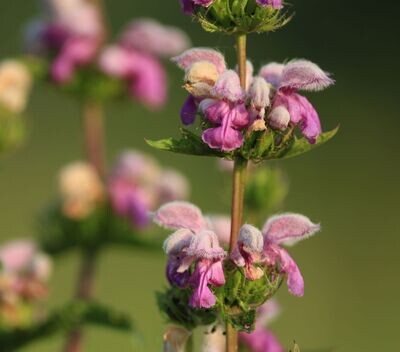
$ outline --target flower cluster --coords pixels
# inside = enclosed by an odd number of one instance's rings
[[[188,197],[190,190],[188,182],[182,174],[173,169],[164,169],[151,157],[134,150],[130,150],[122,153],[113,167],[106,183],[103,182],[94,168],[86,162],[74,162],[64,167],[59,174],[59,191],[61,198],[61,207],[63,215],[69,219],[80,220],[87,218],[98,208],[107,204],[108,199],[117,215],[128,219],[136,227],[146,226],[150,220],[149,214],[161,204],[176,200],[183,200]]]
[[[167,94],[167,83],[165,71],[159,59],[180,54],[191,45],[185,33],[174,27],[164,26],[151,19],[139,19],[131,22],[124,30],[115,43],[106,44],[106,31],[104,22],[99,9],[95,4],[83,0],[69,1],[47,0],[47,16],[43,19],[35,20],[28,26],[26,42],[27,49],[37,56],[51,60],[49,74],[53,81],[63,85],[71,85],[80,80],[80,75],[86,74],[81,85],[86,85],[89,74],[93,80],[103,76],[109,80],[110,90],[107,94],[112,95],[127,92],[129,96],[152,108],[159,108],[165,103]]]
[[[48,257],[38,251],[35,245],[31,241],[22,240],[8,243],[0,248],[0,262],[1,266],[0,277],[0,328],[5,329],[10,329],[25,326],[40,318],[36,303],[45,298],[48,292],[47,283],[52,270],[51,263]]]
[[[45,56],[49,55],[52,59],[50,70],[50,75],[56,82],[65,83],[71,80],[78,68],[92,63],[95,59],[101,47],[104,36],[104,31],[103,20],[98,8],[92,3],[83,0],[69,1],[49,0],[45,2],[45,14],[44,18],[37,19],[31,22],[27,29],[26,40],[27,49],[33,53]]]
[[[108,184],[108,189],[112,205],[117,214],[128,218],[135,227],[142,227],[148,224],[150,220],[149,216],[150,212],[154,210],[163,203],[175,200],[183,200],[188,198],[190,190],[188,182],[182,174],[173,169],[164,169],[151,157],[137,151],[131,150],[121,154],[112,170]]]
[[[322,130],[318,114],[307,98],[299,94],[298,90],[311,91],[319,91],[333,84],[333,80],[314,63],[304,60],[293,60],[286,64],[271,63],[262,67],[257,75],[253,76],[253,65],[247,61],[247,78],[246,89],[242,89],[238,73],[234,70],[228,69],[223,55],[215,50],[206,48],[195,48],[187,51],[172,60],[185,71],[185,87],[190,94],[182,108],[181,118],[184,125],[193,124],[198,113],[202,116],[204,129],[202,135],[202,139],[210,148],[228,152],[236,150],[242,147],[247,136],[251,135],[253,131],[286,131],[297,125],[305,137],[311,144],[315,143]]]
[[[165,240],[164,249],[169,258],[166,273],[170,284],[178,288],[190,288],[192,292],[189,303],[192,308],[210,308],[216,306],[217,300],[214,289],[225,285],[225,270],[232,262],[249,282],[256,281],[269,274],[271,268],[287,276],[287,283],[290,293],[301,297],[304,293],[304,282],[298,266],[282,245],[291,245],[315,233],[320,229],[319,225],[313,224],[307,217],[296,214],[284,214],[271,217],[266,223],[261,231],[251,225],[245,224],[240,230],[237,244],[229,257],[221,245],[219,238],[226,239],[227,227],[225,221],[223,226],[215,226],[212,218],[204,217],[199,209],[190,203],[182,202],[172,202],[162,206],[154,215],[154,222],[161,226],[176,231]]]

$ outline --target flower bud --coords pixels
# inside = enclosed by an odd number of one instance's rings
[[[191,94],[196,97],[202,97],[209,96],[212,88],[215,84],[219,76],[219,74],[216,66],[210,62],[206,61],[200,61],[193,64],[189,69],[186,74],[185,79],[185,87],[189,92]]]
[[[100,178],[92,166],[83,162],[75,162],[63,168],[60,173],[59,180],[59,189],[62,200],[62,208],[64,215],[73,219],[81,219],[89,215],[93,211],[95,207],[104,197],[104,188]]]
[[[26,105],[27,97],[31,83],[31,78],[28,71],[24,65],[15,60],[6,60],[0,64],[0,105],[4,106],[8,111],[15,113],[19,113],[23,111]]]
[[[279,106],[279,107],[273,109],[269,117],[269,124],[273,127],[281,130],[285,130],[288,126],[291,118],[290,115],[289,111],[283,106]]]

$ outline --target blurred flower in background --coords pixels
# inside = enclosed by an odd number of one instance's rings
[[[7,151],[16,147],[22,142],[25,132],[24,124],[21,115],[24,111],[26,107],[28,98],[32,84],[31,74],[27,68],[21,61],[14,59],[7,59],[0,62],[0,153]]]
[[[45,75],[53,81],[79,96],[86,95],[101,100],[108,98],[126,95],[137,100],[150,108],[155,109],[162,107],[165,103],[167,98],[167,77],[160,58],[168,58],[180,54],[190,46],[190,41],[186,34],[177,28],[163,25],[152,19],[136,19],[127,25],[115,42],[109,41],[105,20],[102,16],[98,7],[83,0],[64,1],[54,0],[44,1],[44,13],[38,18],[31,21],[26,27],[25,46],[28,53],[45,60],[49,66]]]
[[[61,196],[62,208],[63,214],[67,217],[73,219],[81,219],[86,217],[92,213],[98,205],[102,203],[105,199],[105,190],[102,182],[95,169],[89,163],[77,161],[66,166],[61,171],[59,175],[59,191]]]
[[[33,242],[26,240],[10,242],[0,247],[0,262],[1,266],[0,279],[0,329],[6,329],[21,328],[32,324],[42,317],[42,312],[38,303],[47,297],[48,290],[47,283],[52,271],[52,265],[49,257],[39,251]]]
[[[100,67],[105,73],[115,77],[123,79],[127,84],[129,93],[138,100],[152,108],[158,108],[164,105],[167,97],[167,91],[166,74],[158,58],[163,57],[168,58],[182,52],[190,46],[190,42],[185,33],[174,27],[164,26],[151,19],[139,19],[133,21],[125,28],[117,42],[105,48],[100,56]]]
[[[146,225],[150,222],[149,213],[164,203],[175,200],[183,200],[188,198],[190,190],[189,184],[185,177],[177,171],[172,169],[164,169],[151,157],[137,151],[131,150],[121,154],[111,172],[108,186],[112,205],[117,214],[129,218],[132,224],[137,227],[142,227]]]
[[[20,114],[25,109],[32,82],[31,76],[26,66],[19,61],[12,59],[1,61],[0,66],[0,107],[14,114]]]

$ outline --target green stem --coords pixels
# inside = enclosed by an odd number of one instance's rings
[[[104,180],[105,176],[106,165],[105,167],[103,112],[102,106],[98,103],[89,101],[84,104],[82,111],[84,148],[87,160],[96,170]],[[76,299],[85,300],[89,301],[92,297],[94,286],[94,281],[97,253],[97,249],[83,249],[81,271],[78,278],[75,295]],[[69,333],[64,351],[67,352],[77,352],[82,351],[82,345],[83,333],[82,328],[78,327]]]
[[[231,211],[231,225],[230,248],[230,253],[232,252],[236,245],[240,229],[243,222],[243,208],[247,168],[247,160],[237,156],[234,163],[232,200]],[[247,62],[246,53],[246,34],[241,34],[237,36],[236,43],[237,58],[239,75],[242,88],[246,91],[246,60]],[[227,331],[226,352],[238,352],[238,334],[232,325],[228,324],[227,325],[226,333]]]

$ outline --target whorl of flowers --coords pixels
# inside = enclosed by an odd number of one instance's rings
[[[1,266],[0,273],[0,328],[13,328],[22,327],[30,324],[40,318],[40,311],[38,311],[37,303],[47,297],[48,290],[47,286],[47,282],[51,274],[52,268],[50,259],[36,248],[35,244],[27,240],[16,241],[10,242],[0,247],[0,262]]]
[[[261,231],[251,225],[245,224],[241,228],[237,244],[229,257],[219,242],[219,236],[226,238],[227,226],[215,227],[212,221],[203,215],[199,208],[189,203],[183,202],[174,202],[163,205],[154,215],[153,221],[161,226],[176,231],[164,242],[164,249],[169,258],[166,272],[168,280],[172,286],[178,289],[191,289],[189,305],[194,308],[211,308],[215,306],[220,292],[217,288],[225,285],[227,278],[232,279],[232,263],[249,282],[256,282],[267,275],[275,275],[276,270],[282,275],[287,277],[288,290],[294,295],[301,297],[304,293],[304,280],[296,263],[283,246],[289,246],[316,233],[320,229],[319,225],[313,224],[307,217],[296,214],[284,214],[271,217],[265,224]],[[220,305],[231,299],[236,300],[236,297],[220,298]],[[224,274],[227,269],[229,274]]]
[[[46,4],[45,16],[31,22],[26,31],[26,47],[29,52],[50,61],[49,66],[49,77],[55,82],[64,86],[77,90],[88,85],[87,80],[93,79],[91,91],[86,94],[119,95],[126,93],[131,97],[151,108],[158,108],[164,105],[167,95],[167,83],[166,74],[160,59],[170,57],[181,53],[190,46],[190,42],[186,34],[177,28],[163,25],[151,19],[138,19],[129,23],[114,43],[107,43],[105,24],[99,9],[95,4],[82,0],[67,1],[49,0]],[[93,87],[99,84],[104,87]]]
[[[197,114],[202,115],[203,125],[202,139],[210,148],[228,152],[233,151],[242,147],[247,136],[255,131],[270,130],[284,131],[296,125],[311,144],[315,143],[322,130],[318,114],[307,98],[299,94],[299,90],[308,91],[318,91],[326,88],[333,84],[333,80],[314,63],[304,60],[293,60],[286,64],[271,63],[262,67],[257,75],[253,75],[253,67],[251,63],[247,62],[247,82],[246,89],[242,89],[238,74],[235,70],[228,69],[223,55],[215,50],[207,48],[195,48],[187,51],[172,60],[185,71],[185,88],[190,94],[183,106],[181,113],[182,124],[187,125],[194,123]]]

